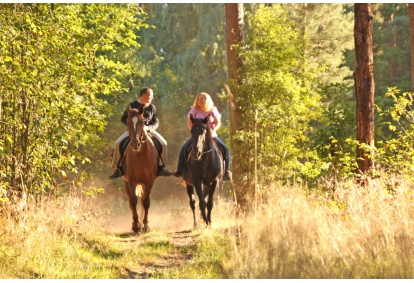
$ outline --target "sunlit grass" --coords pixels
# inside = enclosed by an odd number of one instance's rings
[[[125,201],[107,201],[103,207],[101,201],[96,204],[92,199],[66,196],[61,198],[47,197],[37,202],[29,202],[27,210],[15,215],[5,212],[0,220],[0,278],[39,279],[75,279],[148,278],[219,278],[222,271],[222,251],[225,247],[225,235],[212,229],[203,229],[187,232],[194,242],[180,246],[173,245],[172,235],[175,227],[182,229],[177,223],[183,222],[183,218],[187,218],[187,222],[192,228],[192,219],[190,207],[171,209],[171,215],[167,215],[169,203],[163,203],[162,216],[157,216],[156,204],[150,218],[156,228],[147,233],[134,234],[130,230],[131,215]],[[122,214],[126,213],[122,233],[110,231],[114,221],[110,221],[118,211]],[[221,241],[214,239],[213,233],[218,233]],[[220,221],[220,216],[217,212],[217,225]],[[165,219],[168,223],[162,223],[161,219]]]
[[[18,216],[12,216],[4,213],[0,221],[1,230],[0,273],[2,278],[19,278],[23,279],[38,278],[119,278],[120,274],[116,266],[111,262],[116,256],[116,251],[111,250],[105,243],[101,244],[93,238],[104,233],[100,228],[91,212],[85,209],[90,205],[83,203],[81,199],[67,196],[60,198],[45,198],[41,201],[35,202],[30,202],[26,210],[21,212]]]
[[[389,180],[375,179],[367,187],[363,188],[349,182],[342,183],[331,192],[310,191],[295,187],[272,186],[264,194],[265,200],[256,214],[251,215],[246,218],[242,227],[242,236],[234,239],[233,259],[226,264],[229,278],[378,278],[414,278],[414,221],[413,217],[414,213],[412,184],[399,180],[399,184],[390,190],[387,184]]]
[[[0,220],[0,278],[25,279],[39,278],[48,279],[66,279],[157,278],[161,279],[286,278],[414,278],[414,207],[413,184],[397,177],[391,179],[372,179],[367,187],[360,187],[350,181],[345,181],[329,190],[310,190],[295,186],[273,185],[260,192],[257,211],[237,211],[230,198],[218,195],[213,210],[211,227],[192,230],[192,215],[187,199],[171,199],[154,201],[150,213],[151,232],[136,234],[130,231],[131,216],[125,200],[96,201],[90,198],[72,196],[48,197],[40,201],[29,201],[27,209],[16,215],[3,208]],[[113,232],[114,225],[121,231]]]

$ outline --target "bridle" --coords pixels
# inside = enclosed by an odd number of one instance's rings
[[[214,148],[213,147],[209,148],[211,149],[205,150],[206,144],[206,132],[205,132],[202,134],[197,135],[199,136],[198,142],[196,148],[199,149],[200,147],[199,148],[200,143],[203,143],[203,148],[201,151],[197,150],[198,151],[198,155],[197,158],[200,159],[201,159],[203,155],[213,151]],[[196,125],[194,127],[193,125],[192,132],[195,127],[200,127],[204,130],[207,131],[208,125],[205,127],[204,127],[201,125]],[[200,138],[201,135],[203,135],[203,138]]]
[[[132,121],[134,124],[134,136],[138,135],[137,134],[138,128],[137,130],[138,119],[142,121],[143,122],[145,122],[145,120],[143,116],[143,113],[137,116],[133,117],[132,116]],[[139,139],[136,139],[141,143],[145,143],[148,139],[148,135],[144,134],[144,130],[143,130],[140,135]],[[145,139],[144,140],[142,139],[145,135]]]
[[[131,147],[133,151],[140,151],[141,145],[146,143],[148,139],[148,135],[146,134],[144,128],[143,130],[144,125],[143,125],[139,125],[140,121],[143,124],[149,119],[144,119],[144,113],[136,113],[136,111],[133,111],[133,112],[129,112],[129,116],[132,113],[132,117],[128,117],[128,122],[133,124],[132,125],[132,129],[129,130],[130,140],[129,146]],[[141,129],[141,126],[142,126],[141,134],[137,137],[139,129]],[[131,127],[131,125],[128,125],[128,127]]]

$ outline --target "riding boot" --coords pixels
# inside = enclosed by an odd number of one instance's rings
[[[122,171],[120,167],[117,167],[110,177],[110,179],[113,179],[123,176],[123,175]]]
[[[231,174],[230,170],[226,169],[225,172],[224,177],[223,175],[223,179],[224,181],[231,180],[232,180],[232,172]]]
[[[162,176],[167,177],[165,176],[170,176],[173,174],[163,166],[158,166],[157,175],[158,176]]]
[[[181,177],[182,175],[182,170],[181,168],[177,168],[177,169],[170,173],[174,176],[177,177]]]

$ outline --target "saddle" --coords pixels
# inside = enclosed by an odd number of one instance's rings
[[[126,138],[121,141],[119,149],[122,157],[123,156],[124,156],[126,148],[127,148],[130,141],[130,137],[128,135]],[[163,149],[160,141],[156,139],[153,135],[150,135],[150,137],[152,140],[156,148],[158,153],[158,157],[160,157],[162,153]]]

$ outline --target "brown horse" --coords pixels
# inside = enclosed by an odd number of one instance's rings
[[[144,128],[144,124],[147,119],[143,115],[143,108],[135,109],[128,107],[128,114],[127,123],[130,139],[130,143],[127,148],[125,157],[126,169],[125,173],[123,177],[126,191],[129,199],[129,205],[133,216],[132,229],[134,232],[149,231],[148,220],[148,212],[150,205],[150,196],[153,184],[157,176],[158,161],[157,150],[150,136]],[[141,219],[143,216],[143,222],[139,221],[139,217],[137,211],[137,204],[139,196],[141,199]]]

